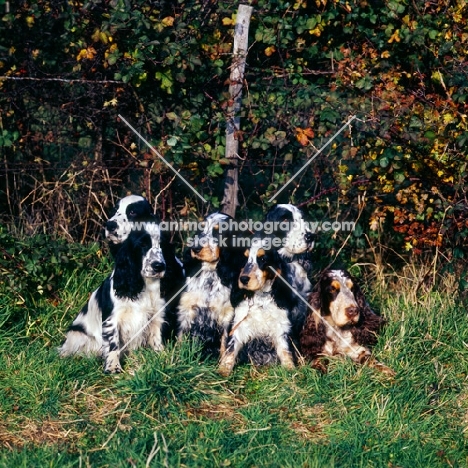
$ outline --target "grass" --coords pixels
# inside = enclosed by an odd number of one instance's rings
[[[368,367],[358,367],[347,360],[333,359],[325,376],[308,367],[287,371],[279,367],[256,369],[249,366],[238,366],[228,380],[220,377],[213,362],[199,363],[196,350],[189,342],[169,346],[160,354],[141,349],[130,355],[123,374],[115,376],[104,375],[98,359],[74,358],[60,359],[56,352],[66,328],[91,291],[104,276],[104,271],[74,272],[54,299],[42,297],[27,305],[19,303],[0,288],[0,467],[229,467],[425,467],[468,466],[468,389],[466,380],[468,357],[466,309],[449,293],[428,292],[424,296],[411,298],[403,291],[375,298],[390,321],[375,350],[376,357],[397,371],[393,380]]]

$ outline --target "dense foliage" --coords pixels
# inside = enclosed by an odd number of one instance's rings
[[[443,250],[449,258],[466,256],[468,225],[467,179],[468,7],[465,1],[351,0],[257,0],[252,18],[242,114],[239,217],[258,217],[271,204],[267,201],[352,115],[358,117],[276,200],[301,204],[310,219],[358,220],[358,227],[346,245],[359,257],[378,243],[401,255]],[[156,199],[164,217],[175,218],[201,214],[219,206],[224,172],[225,110],[229,103],[228,82],[236,2],[164,1],[24,0],[3,5],[0,39],[0,109],[2,169],[0,208],[8,220],[33,231],[39,227],[79,240],[96,239],[105,212],[113,198],[134,190]],[[118,114],[126,117],[211,202],[204,206],[118,118]],[[341,246],[348,233],[338,233],[332,238],[321,239],[323,244]]]

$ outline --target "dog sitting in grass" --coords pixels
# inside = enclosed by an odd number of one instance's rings
[[[296,270],[273,249],[265,249],[265,239],[256,237],[246,252],[246,262],[238,277],[238,283],[233,285],[231,293],[231,302],[234,308],[234,314],[228,330],[226,349],[221,355],[219,371],[222,376],[229,376],[237,362],[249,362],[257,366],[267,365],[279,362],[285,367],[290,369],[295,367],[293,325],[305,315],[306,304],[301,301],[301,296],[291,288],[292,274]]]
[[[303,356],[314,367],[326,373],[327,367],[326,356],[347,356],[355,362],[361,364],[366,363],[388,375],[393,376],[394,372],[389,368],[373,358],[370,348],[376,344],[378,335],[386,323],[385,319],[372,311],[356,281],[346,270],[327,270],[323,272],[317,285],[309,297],[310,310],[300,335],[300,349]]]

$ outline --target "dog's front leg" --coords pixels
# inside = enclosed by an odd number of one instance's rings
[[[149,345],[154,351],[158,352],[164,349],[162,338],[162,327],[164,320],[164,314],[158,311],[158,316],[153,316],[148,326],[148,337],[147,341]]]
[[[119,373],[123,371],[120,363],[120,343],[118,327],[115,317],[111,316],[104,322],[102,327],[103,339],[103,347],[104,369],[104,373]]]
[[[288,344],[288,337],[284,335],[277,340],[276,344],[276,348],[277,354],[281,364],[288,369],[294,369],[295,367],[293,357]]]
[[[220,345],[220,356],[222,356],[224,355],[226,351],[226,347],[228,339],[228,334],[227,329],[224,328],[222,333]]]
[[[242,347],[242,343],[240,341],[236,336],[236,332],[234,334],[228,337],[226,348],[224,352],[221,355],[218,371],[221,375],[226,377],[229,376],[233,369],[236,361],[237,356]]]

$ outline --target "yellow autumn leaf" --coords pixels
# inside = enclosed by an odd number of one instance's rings
[[[225,17],[227,18],[223,18],[222,22],[224,26],[228,26],[233,25],[235,24],[235,20],[234,17],[229,18]]]
[[[91,60],[95,57],[96,53],[96,51],[93,47],[89,47],[86,49],[82,49],[77,56],[77,61],[84,60],[82,59],[87,59]]]
[[[379,226],[379,224],[378,220],[374,217],[372,218],[371,219],[369,225],[370,230],[373,231],[377,231]]]
[[[77,61],[79,61],[85,58],[86,58],[87,53],[86,49],[81,49],[76,58]]]
[[[100,31],[97,27],[93,33],[91,37],[91,38],[93,41],[94,42],[98,42],[99,40],[100,35]]]
[[[109,101],[105,101],[104,103],[104,107],[113,106],[111,107],[116,107],[118,102],[116,98],[114,98]]]
[[[266,48],[265,51],[264,50],[266,56],[270,57],[276,50],[275,46],[270,46]]]
[[[293,5],[293,9],[296,10],[298,10],[300,8],[306,8],[307,4],[307,2],[300,0],[299,0]]]
[[[413,245],[409,242],[406,242],[405,245],[405,250],[408,251],[412,249],[413,249]]]
[[[173,26],[174,22],[174,17],[169,16],[162,19],[162,23],[165,27],[169,27]]]
[[[455,119],[452,113],[447,113],[443,115],[443,120],[445,124],[447,124],[452,123]]]
[[[33,16],[29,16],[26,18],[26,22],[29,27],[32,27],[34,25],[35,19]]]
[[[388,43],[399,42],[401,41],[401,38],[399,36],[399,29],[397,29],[392,35],[388,41]]]
[[[99,35],[99,37],[100,41],[104,44],[107,44],[108,42],[108,37],[106,33],[105,32],[101,32]]]
[[[308,31],[310,35],[316,35],[314,36],[319,37],[321,35],[321,31],[320,27],[317,26],[317,27],[313,29]]]
[[[382,51],[381,58],[389,58],[390,56],[390,52],[388,51],[384,51],[383,53]]]

